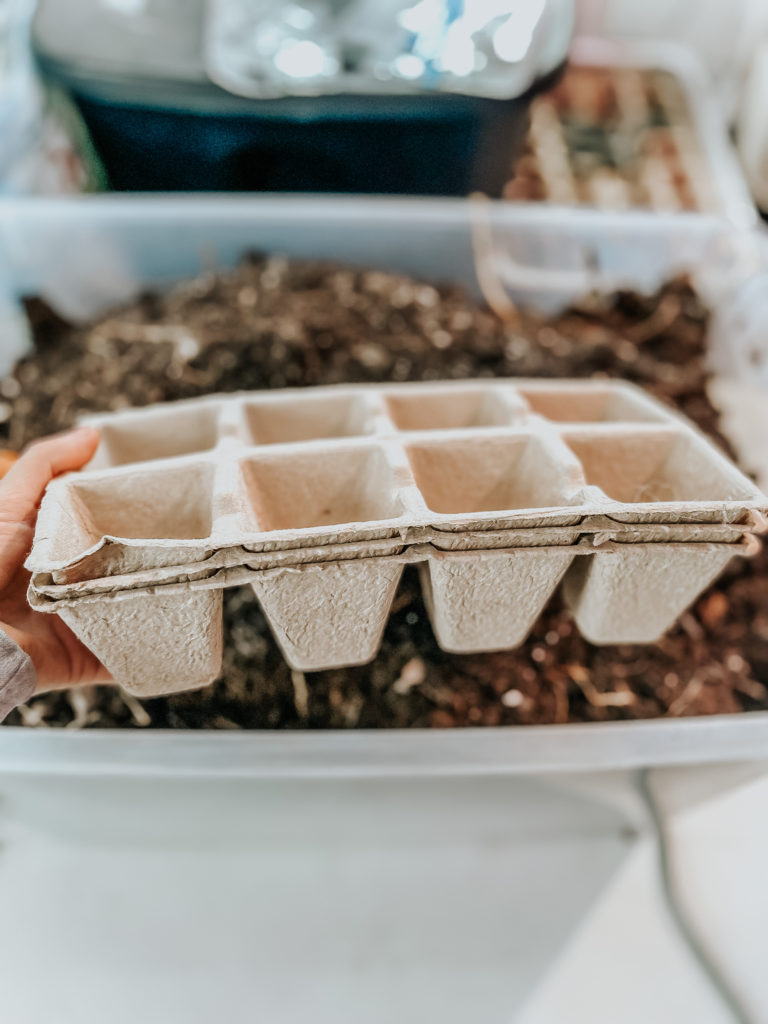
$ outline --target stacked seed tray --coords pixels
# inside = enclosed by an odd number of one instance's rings
[[[607,209],[647,208],[657,211],[716,211],[721,208],[720,184],[700,140],[682,80],[670,71],[635,67],[575,66],[570,67],[556,88],[536,98],[532,103],[525,151],[518,160],[504,194],[509,199],[534,200]]]
[[[222,658],[222,588],[250,583],[289,664],[309,671],[366,662],[375,656],[404,564],[418,561],[429,615],[439,644],[451,653],[507,649],[522,642],[560,581],[580,631],[596,644],[655,641],[736,554],[751,553],[768,509],[767,498],[692,426],[638,389],[620,382],[516,381],[347,386],[205,398],[129,411],[88,420],[101,429],[101,445],[85,471],[55,479],[44,496],[29,565],[31,603],[39,610],[59,614],[127,690],[144,696],[204,686],[217,676]]]

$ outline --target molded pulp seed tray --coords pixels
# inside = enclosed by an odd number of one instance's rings
[[[77,200],[0,203],[0,263],[8,296],[40,295],[67,316],[87,318],[148,288],[164,287],[211,265],[233,265],[253,249],[305,258],[328,258],[359,266],[375,266],[459,284],[478,293],[471,231],[477,212],[465,203],[405,200],[197,197],[99,197]],[[751,760],[765,761],[768,748],[768,713],[711,718],[441,731],[213,734],[34,730],[4,727],[0,732],[0,767],[5,795],[24,790],[24,810],[63,808],[78,805],[84,819],[113,802],[115,777],[183,779],[317,775],[531,773],[611,771],[630,766]],[[570,212],[567,218],[553,208],[492,204],[486,209],[494,258],[506,261],[505,278],[512,297],[551,312],[592,289],[634,288],[648,292],[674,274],[688,270],[714,313],[712,343],[725,348],[738,341],[738,320],[728,320],[732,290],[745,281],[744,237],[713,217]],[[196,436],[185,430],[188,454],[217,444],[216,417],[203,418]],[[7,366],[25,339],[9,315],[5,335]],[[100,466],[134,457],[126,440],[114,439]],[[272,446],[261,416],[252,414],[251,427],[264,455]],[[582,444],[577,453],[597,486],[606,488]],[[180,790],[154,787],[155,795],[167,812]],[[552,417],[551,408],[525,394],[535,414]],[[584,424],[565,424],[575,446]],[[702,786],[716,789],[725,777],[720,771]],[[92,780],[75,787],[68,782],[72,773]],[[730,323],[727,337],[716,334],[721,323]],[[177,689],[190,685],[188,680],[176,679]],[[123,469],[106,470],[117,479]],[[610,497],[625,498],[620,488]]]
[[[525,153],[518,159],[504,195],[516,201],[541,201],[569,206],[583,203],[602,210],[639,209],[722,213],[742,227],[756,222],[755,207],[728,137],[724,118],[718,113],[716,91],[693,52],[672,42],[616,42],[605,39],[579,38],[572,45],[569,66],[557,87],[533,99]]]
[[[311,389],[194,400],[92,419],[104,437],[89,470],[54,481],[45,495],[30,559],[32,604],[44,611],[58,612],[128,690],[142,695],[207,685],[219,674],[221,662],[221,588],[250,581],[289,664],[302,671],[366,663],[375,656],[405,561],[421,562],[422,584],[436,637],[443,648],[456,653],[511,648],[523,642],[560,580],[581,632],[596,643],[654,642],[752,536],[768,500],[692,426],[628,384],[518,380]]]

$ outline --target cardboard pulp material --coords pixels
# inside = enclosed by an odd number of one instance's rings
[[[30,602],[41,611],[58,613],[128,690],[144,695],[207,685],[221,666],[221,588],[250,583],[290,665],[309,670],[364,663],[375,656],[404,564],[418,561],[433,627],[440,646],[454,652],[505,649],[521,643],[561,579],[581,632],[596,643],[656,640],[731,558],[748,550],[768,508],[768,499],[693,426],[634,387],[619,383],[515,380],[380,386],[338,387],[212,397],[94,418],[103,440],[86,470],[54,480],[44,496],[30,558]]]

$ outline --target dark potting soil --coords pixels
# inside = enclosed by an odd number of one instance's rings
[[[70,426],[81,413],[236,390],[351,382],[506,376],[582,377],[615,376],[634,381],[688,415],[722,444],[716,412],[707,397],[704,343],[708,313],[685,280],[672,281],[653,297],[624,293],[584,302],[553,318],[522,313],[517,323],[504,323],[456,288],[439,288],[394,274],[258,257],[233,271],[200,276],[163,295],[149,295],[84,327],[67,324],[37,299],[27,303],[36,347],[0,385],[0,416],[7,446],[20,447],[38,436]],[[314,728],[439,727],[587,721],[738,712],[768,707],[768,554],[749,561],[738,559],[658,645],[594,647],[580,637],[568,613],[555,598],[524,645],[512,652],[457,656],[441,652],[432,636],[415,573],[408,568],[397,594],[379,656],[368,666],[302,675],[286,667],[249,589],[224,592],[225,650],[221,679],[204,690],[140,702],[112,688],[90,688],[39,697],[9,717],[8,724],[39,726],[216,728]]]

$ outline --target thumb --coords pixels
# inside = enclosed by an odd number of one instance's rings
[[[37,442],[27,449],[0,482],[0,522],[14,525],[21,523],[33,525],[38,505],[49,482],[57,475],[82,468],[92,457],[98,445],[99,437],[98,431],[90,427],[83,427]]]

